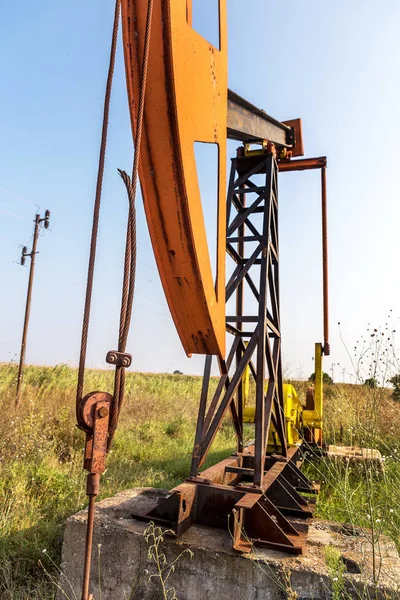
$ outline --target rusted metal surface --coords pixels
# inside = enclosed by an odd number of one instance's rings
[[[132,356],[127,353],[119,352],[114,350],[108,352],[106,356],[106,362],[109,364],[120,367],[129,368],[132,362]]]
[[[224,475],[226,468],[234,467],[238,467],[242,465],[241,454],[236,454],[238,455],[228,457],[214,466],[210,467],[198,474],[198,477],[195,478],[196,480],[201,480],[201,482],[206,483],[222,484]],[[191,478],[192,481],[194,478]]]
[[[93,392],[86,395],[80,402],[77,413],[78,419],[78,426],[86,432],[86,441],[84,459],[84,467],[89,473],[96,474],[104,472],[106,467],[105,464],[106,459],[110,409],[113,398],[110,394],[103,392]]]
[[[100,474],[104,472],[106,468],[107,442],[109,427],[110,408],[113,398],[110,394],[103,392],[93,392],[85,396],[79,403],[77,407],[77,414],[78,426],[86,432],[86,439],[84,457],[84,468],[88,471],[86,492],[89,498],[89,504],[85,548],[85,554],[82,587],[82,600],[87,600],[89,596],[90,574],[91,555],[92,551],[94,521],[95,501],[99,492],[100,480]]]
[[[250,509],[262,498],[262,494],[252,493],[245,493],[240,500],[236,503],[235,508],[238,509],[240,508],[245,509]]]
[[[322,253],[323,275],[323,332],[324,338],[323,351],[326,356],[330,355],[329,332],[329,298],[328,275],[328,244],[327,221],[327,201],[326,178],[326,171],[327,161],[326,157],[313,158],[278,161],[279,172],[288,172],[306,170],[321,169],[321,205],[322,227]]]
[[[256,503],[252,509],[244,511],[243,520],[243,532],[242,539],[246,540],[250,539],[255,546],[267,547],[295,554],[301,554],[303,550],[304,542],[299,534],[293,526],[267,498],[263,497]]]
[[[236,394],[236,402],[240,431],[237,442],[237,448],[238,452],[243,451],[243,412],[244,400],[243,377],[242,377],[239,383]],[[236,323],[236,327],[239,331],[243,330],[244,295],[245,287],[243,281],[241,281],[238,286],[236,292],[236,314],[232,321]],[[239,225],[237,233],[236,250],[239,256],[244,256],[245,232],[245,224],[243,223]],[[236,366],[237,368],[242,358],[243,350],[241,344],[237,344],[237,347],[235,355]],[[237,194],[238,201],[243,210],[246,206],[246,193]],[[226,322],[228,322],[228,317],[226,317]]]
[[[283,124],[290,127],[292,129],[294,138],[294,143],[291,148],[291,157],[299,157],[304,155],[304,144],[302,132],[302,123],[301,119],[294,119],[292,120],[283,121]]]
[[[224,288],[225,272],[225,210],[227,89],[226,1],[219,0],[220,36],[220,49],[215,48],[191,27],[186,0],[155,1],[148,71],[148,86],[153,100],[145,104],[143,142],[140,154],[140,177],[147,220],[161,280],[172,315],[184,348],[188,354],[197,353],[225,356]],[[217,279],[213,278],[196,169],[194,142],[218,143],[219,159],[218,174]],[[137,106],[148,0],[122,0],[123,40],[129,103],[133,132],[136,130]]]
[[[286,161],[282,160],[278,162],[279,172],[296,171],[308,170],[319,169],[327,166],[327,161],[326,157],[320,157],[316,158],[296,159]]]
[[[95,505],[96,495],[90,495],[89,497],[88,516],[86,533],[85,548],[84,569],[82,585],[82,595],[80,599],[85,600],[92,598],[92,595],[89,596],[90,577],[90,572],[91,558],[93,543],[94,517],[95,509]]]
[[[279,275],[277,166],[273,154],[233,159],[227,202],[227,252],[234,262],[235,267],[226,287],[227,302],[235,293],[237,315],[228,316],[226,322],[227,332],[233,335],[227,362],[220,361],[221,377],[206,412],[204,403],[207,396],[209,359],[206,363],[206,370],[198,419],[196,443],[192,458],[191,475],[195,476],[205,459],[215,436],[228,409],[235,408],[233,420],[237,437],[238,452],[243,448],[243,423],[241,383],[244,371],[249,365],[256,383],[255,456],[253,484],[261,487],[263,474],[263,463],[267,445],[269,425],[273,421],[282,455],[286,454],[280,338],[279,293]],[[258,301],[257,314],[244,314],[243,294],[245,285]],[[262,185],[254,183],[252,179],[255,173],[263,175]],[[227,375],[234,359],[236,359],[236,365],[231,377]],[[256,353],[256,363],[252,362],[252,355]]]
[[[296,465],[299,457],[299,448],[291,448],[286,459],[279,456],[269,455],[265,457],[262,486],[258,489],[251,484],[252,474],[248,465],[255,461],[255,450],[254,446],[241,453],[237,453],[204,471],[198,476],[174,488],[167,499],[162,499],[154,509],[145,514],[135,514],[131,516],[143,520],[152,520],[159,524],[172,529],[180,535],[194,524],[231,531],[233,538],[233,548],[241,552],[249,552],[254,544],[299,555],[303,550],[308,527],[307,521],[312,515],[311,504],[301,496],[301,492],[310,494],[316,491],[315,486],[301,473]],[[290,516],[302,519],[301,525],[290,521]]]
[[[329,334],[329,301],[328,278],[328,244],[327,221],[327,204],[326,181],[326,166],[321,168],[321,202],[322,224],[322,243],[323,265],[323,309],[324,331],[324,355],[330,355]]]
[[[277,461],[267,472],[263,478],[262,483],[262,489],[266,491],[273,485],[277,478],[282,475],[282,473],[287,465],[287,463],[283,461]]]
[[[208,389],[210,378],[211,371],[212,357],[207,355],[205,363],[205,366],[202,384],[202,388],[199,407],[197,423],[196,428],[195,441],[193,453],[195,456],[200,458],[200,446],[203,435],[205,414],[206,414],[207,398]],[[197,469],[192,469],[190,473],[192,477],[197,475]]]
[[[252,548],[252,542],[248,539],[244,539],[243,535],[244,527],[244,509],[240,507],[235,507],[232,512],[233,516],[233,549],[239,552],[246,553],[250,553]]]
[[[255,542],[296,553],[300,552],[305,539],[286,517],[290,514],[307,518],[312,514],[307,501],[302,498],[299,490],[312,493],[312,483],[297,473],[297,448],[288,452],[284,416],[280,323],[277,158],[281,171],[321,168],[323,159],[287,160],[304,153],[300,120],[280,123],[233,93],[227,93],[226,42],[226,0],[219,0],[220,44],[217,50],[191,27],[191,0],[159,0],[154,4],[153,27],[148,68],[148,83],[153,100],[145,104],[143,142],[140,150],[140,174],[145,210],[159,273],[173,318],[186,353],[203,353],[207,355],[197,423],[190,478],[148,514],[138,516],[174,528],[178,536],[194,523],[214,527],[229,528],[229,519],[234,519],[234,546],[242,551],[249,546],[248,536]],[[218,179],[217,276],[213,279],[196,170],[194,142],[217,143],[219,151]],[[148,0],[122,0],[123,37],[128,94],[133,134],[137,129],[139,88]],[[237,440],[238,454],[203,472],[199,471],[228,410],[231,414]],[[254,378],[256,390],[255,443],[252,450],[243,450],[243,373],[249,368]],[[249,146],[233,160],[226,206],[224,201],[226,145],[226,132],[231,137],[248,141],[267,140],[256,152]],[[218,355],[220,376],[215,392],[208,403],[212,355]],[[257,310],[247,314],[244,305],[246,287],[256,299]],[[225,248],[234,263],[233,272],[225,286]],[[274,445],[278,456],[267,455],[270,424],[275,430]],[[236,313],[225,318],[225,300],[236,299]],[[225,331],[232,335],[229,351],[225,357]],[[261,174],[263,182],[253,179]]]
[[[295,154],[299,156],[304,154],[301,137],[301,127],[298,120],[284,122],[280,122],[269,115],[264,111],[258,108],[231,90],[228,90],[227,131],[227,137],[231,139],[242,141],[261,140],[267,140],[278,145],[287,147],[294,150],[296,140],[296,146],[302,154]]]

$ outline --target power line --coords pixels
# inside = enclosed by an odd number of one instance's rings
[[[36,207],[38,211],[40,210],[40,206],[37,204],[27,199],[20,195],[1,187],[0,186],[0,191],[1,191],[8,194],[12,196],[28,203]]]
[[[143,296],[142,294],[142,297],[158,304],[162,304],[160,305],[165,306],[168,304],[164,301],[164,302],[150,297],[148,296]]]
[[[21,248],[24,245],[22,244],[21,244],[17,241],[16,240],[9,237],[7,237],[2,234],[1,237],[1,241],[4,243],[8,243],[16,245],[16,246]]]
[[[22,220],[27,221],[29,220],[19,215],[15,214],[11,212],[0,208],[0,212],[2,212],[9,215],[19,219]]]
[[[157,273],[158,271],[158,269],[152,265],[146,264],[147,263],[142,263],[143,266],[150,268],[156,271]]]

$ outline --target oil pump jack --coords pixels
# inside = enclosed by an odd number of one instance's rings
[[[171,526],[179,535],[194,523],[227,529],[230,515],[235,549],[246,552],[250,542],[301,553],[302,535],[286,517],[310,517],[312,513],[301,492],[316,492],[316,486],[303,475],[300,469],[302,439],[322,445],[321,356],[328,353],[326,211],[326,158],[304,159],[301,120],[280,123],[227,88],[227,37],[225,0],[219,2],[219,50],[192,29],[191,1],[155,2],[149,58],[144,135],[139,168],[143,197],[153,248],[167,300],[185,352],[206,354],[205,369],[189,479],[170,492],[171,496],[147,515],[136,515]],[[299,169],[319,169],[322,177],[325,330],[323,344],[317,344],[316,391],[305,406],[288,391],[285,403],[282,369],[279,287],[278,198],[278,174]],[[196,141],[219,144],[217,273],[215,283],[212,274],[195,164],[194,145]],[[133,132],[137,127],[139,88],[148,5],[140,0],[122,2],[123,35],[127,84]],[[201,473],[201,467],[227,411],[231,414],[237,441],[237,453]],[[254,445],[244,447],[243,428],[245,405],[244,380],[249,370],[254,380],[255,396],[254,423]],[[226,181],[226,137],[243,142],[232,162],[228,187]],[[218,362],[221,377],[210,399],[209,386],[212,358]],[[248,293],[256,299],[257,311],[245,309]],[[234,267],[227,282],[225,275],[226,252]],[[234,314],[226,314],[225,306],[231,297],[236,299]]]
[[[301,471],[303,446],[322,448],[322,356],[329,354],[328,327],[328,286],[326,188],[326,157],[304,158],[301,119],[280,122],[227,88],[227,45],[226,0],[219,0],[219,48],[212,45],[192,27],[192,0],[121,0],[126,77],[130,114],[145,212],[158,269],[171,314],[186,354],[205,354],[205,367],[189,477],[148,513],[133,515],[139,519],[150,520],[173,529],[178,536],[193,524],[231,530],[235,550],[246,553],[254,544],[297,554],[302,552],[313,503],[309,498],[319,490]],[[278,217],[279,212],[278,181],[281,173],[311,169],[320,170],[321,182],[324,328],[323,341],[315,345],[315,386],[305,399],[299,398],[293,387],[283,384],[281,342]],[[88,489],[90,500],[88,541],[93,527],[93,505],[109,442],[114,396],[100,391],[78,399],[78,425],[87,432],[85,467],[89,470]],[[212,272],[196,168],[194,142],[214,143],[218,146],[216,278]],[[236,436],[236,452],[214,466],[201,470],[215,436],[229,412]],[[108,361],[122,371],[130,364],[130,357],[121,348],[108,354]],[[230,177],[226,183],[227,137],[242,143],[231,161]],[[254,422],[254,443],[244,444],[244,422]],[[210,386],[213,360],[217,362],[220,374],[216,385]]]

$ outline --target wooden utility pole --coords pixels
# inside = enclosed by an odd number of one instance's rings
[[[36,254],[37,252],[37,245],[41,224],[44,223],[44,227],[47,229],[49,225],[50,211],[46,210],[44,218],[41,218],[39,214],[35,214],[33,241],[31,252],[29,254],[26,246],[23,247],[21,257],[21,265],[24,265],[26,257],[30,257],[31,261],[30,266],[24,322],[21,346],[19,367],[17,383],[16,398],[15,404],[17,408],[20,403],[23,379],[23,372],[25,360],[26,347],[26,343],[29,321],[31,305],[32,290],[34,275]]]

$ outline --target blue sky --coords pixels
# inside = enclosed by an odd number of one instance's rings
[[[350,347],[365,333],[368,321],[379,326],[392,308],[397,319],[400,288],[397,272],[399,207],[398,178],[400,123],[397,117],[400,88],[400,46],[398,42],[400,2],[391,0],[379,3],[368,0],[275,3],[267,0],[228,0],[229,87],[280,120],[302,117],[306,156],[328,156],[328,187],[330,254],[331,358],[326,361],[327,371],[332,361],[351,370],[336,324],[340,320],[344,338]],[[0,141],[0,187],[52,211],[51,228],[40,240],[26,360],[37,364],[77,363],[104,92],[113,10],[113,1],[17,2],[3,3],[0,9],[1,132]],[[319,174],[311,172],[280,175],[281,304],[285,369],[293,376],[308,376],[312,369],[313,344],[322,337]],[[119,45],[113,96],[88,361],[89,366],[104,366],[105,353],[116,346],[126,211],[126,195],[115,169],[131,167],[132,145],[125,87],[122,52]],[[202,372],[203,357],[186,358],[171,320],[156,269],[139,196],[138,201],[138,263],[137,292],[128,350],[134,355],[134,370]],[[28,244],[31,236],[35,206],[0,189],[0,210],[14,213],[23,219],[0,212],[0,266],[2,281],[0,300],[0,360],[14,359],[19,351],[28,270],[17,265],[21,244]],[[206,1],[197,12],[199,27],[212,34],[212,2]],[[214,194],[212,179],[203,183],[206,197]],[[228,144],[231,156],[237,144]]]

